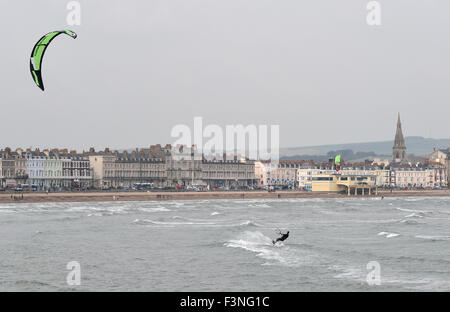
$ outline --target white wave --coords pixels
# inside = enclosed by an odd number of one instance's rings
[[[253,226],[257,227],[261,226],[261,225],[253,221],[249,220],[245,221],[239,224],[239,226]]]
[[[302,265],[308,258],[307,256],[302,257],[302,256],[289,248],[281,244],[274,246],[271,239],[260,232],[245,231],[236,239],[228,241],[224,245],[225,247],[234,248],[240,248],[255,253],[257,257],[267,260],[261,265],[284,265],[293,267]]]
[[[0,213],[17,213],[17,211],[10,209],[8,209],[0,208]]]
[[[211,222],[172,222],[158,221],[146,219],[140,220],[141,219],[137,219],[133,221],[133,223],[142,224],[164,225],[172,226],[176,226],[181,225],[181,226],[186,225],[217,225],[217,223]]]
[[[136,219],[131,222],[135,224],[140,224],[144,225],[148,223],[146,220]]]
[[[238,239],[232,240],[224,244],[226,247],[237,248],[241,248],[253,252],[257,253],[257,256],[261,257],[267,260],[270,260],[275,258],[279,258],[278,252],[272,250],[272,240],[268,237],[259,232],[255,232],[245,231]]]
[[[401,220],[400,223],[406,224],[408,225],[412,225],[419,224],[419,222],[415,220],[407,219],[403,219],[405,220]]]
[[[240,223],[227,223],[227,220],[211,221],[213,220],[197,219],[187,218],[179,216],[174,216],[171,218],[177,221],[156,220],[146,219],[135,219],[132,223],[144,225],[151,225],[174,226],[198,226],[221,227],[260,227],[261,225],[251,220],[247,220]]]
[[[408,209],[404,208],[396,207],[396,209],[401,211],[408,212],[416,213],[421,214],[431,213],[431,211],[416,210],[412,209]]]
[[[414,237],[427,240],[438,241],[445,241],[450,240],[450,236],[444,235],[417,235]]]
[[[390,238],[399,236],[401,234],[396,233],[386,232],[380,232],[376,235],[383,236],[387,237],[385,238]]]
[[[212,221],[207,219],[190,218],[179,216],[172,216],[172,219],[188,221],[193,222],[204,222],[208,223]]]
[[[211,216],[219,215],[222,214],[218,212],[215,212],[211,213]]]
[[[427,200],[427,198],[425,197],[409,197],[402,199],[405,201],[412,201],[410,202],[420,201]]]
[[[404,217],[407,218],[422,218],[424,217],[424,213],[420,213],[416,212],[418,213],[412,213]]]
[[[267,204],[263,203],[261,204],[249,204],[248,207],[263,208],[271,208],[271,206]]]
[[[145,212],[170,212],[171,210],[167,208],[163,207],[155,207],[151,208],[137,208],[137,210]]]
[[[137,211],[149,213],[164,212],[168,212],[172,210],[161,206],[157,207],[137,207],[122,205],[118,206],[99,206],[95,207],[89,206],[77,206],[69,207],[63,211],[70,212],[89,212],[88,216],[106,216],[120,214],[128,214],[133,213]]]
[[[347,219],[343,220],[340,220],[340,222],[351,223],[356,223],[379,224],[383,224],[396,223],[400,220],[398,219],[387,219],[373,220],[369,219],[365,220],[351,219],[348,220]],[[317,223],[327,223],[330,221],[314,221]]]
[[[99,216],[99,217],[103,216],[103,213],[91,213],[87,215],[88,217]]]

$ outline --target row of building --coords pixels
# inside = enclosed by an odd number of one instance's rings
[[[54,149],[46,150],[17,149],[13,152],[9,147],[0,152],[0,188],[12,188],[18,185],[26,185],[38,190],[85,188],[128,188],[143,184],[158,188],[233,189],[252,188],[273,189],[284,188],[314,191],[341,191],[349,194],[370,193],[380,187],[389,188],[444,188],[449,186],[450,168],[450,148],[443,150],[436,149],[426,158],[420,161],[408,159],[399,114],[391,161],[377,159],[354,163],[345,162],[342,158],[339,168],[335,168],[333,159],[326,163],[316,163],[304,160],[256,161],[230,155],[200,155],[194,146],[153,145],[148,148],[131,151],[111,151],[108,147],[103,151],[96,151],[92,148],[88,151],[80,154],[75,151]]]
[[[232,159],[207,159],[201,155],[197,155],[195,147],[179,146],[173,147],[169,145],[164,146],[154,145],[147,149],[137,150],[130,153],[116,151],[112,153],[107,149],[101,152],[95,152],[92,148],[88,154],[92,170],[92,179],[94,187],[128,187],[140,183],[150,183],[157,187],[180,187],[185,188],[192,187],[210,189],[221,187],[226,188],[238,188],[252,186],[254,179],[254,161],[232,157]]]
[[[331,191],[335,190],[332,185],[324,187],[324,184],[316,181],[336,181],[346,177],[351,181],[355,181],[355,185],[360,181],[365,181],[369,184],[379,187],[388,188],[443,188],[449,186],[449,175],[448,164],[431,161],[427,161],[423,163],[400,163],[380,164],[374,161],[369,161],[357,163],[347,163],[342,165],[337,171],[332,161],[325,163],[315,163],[308,161],[299,161],[291,160],[287,161],[281,161],[275,164],[268,162],[255,162],[255,171],[256,185],[260,187],[269,188],[267,187],[298,189],[317,191]]]
[[[296,188],[315,191],[340,191],[349,193],[366,191],[370,192],[378,187],[391,188],[443,188],[448,187],[450,174],[450,148],[443,150],[435,149],[427,158],[419,159],[408,159],[406,146],[399,113],[392,152],[392,161],[377,159],[354,163],[341,162],[340,168],[335,168],[332,159],[327,163],[318,164],[311,161],[281,161],[276,164],[265,162],[256,162],[255,168],[256,185],[266,187],[283,187]]]
[[[0,188],[12,188],[18,185],[26,185],[38,190],[64,189],[71,188],[126,188],[141,184],[151,185],[158,188],[183,188],[192,187],[204,189],[220,188],[235,189],[252,186],[254,182],[254,161],[232,157],[227,157],[208,159],[198,155],[193,147],[167,145],[163,147],[159,145],[154,145],[149,148],[132,151],[111,151],[108,147],[103,151],[97,152],[92,148],[87,152],[79,153],[72,151],[54,149],[41,151],[28,149],[24,151],[20,149],[12,151],[9,147],[0,152]]]
[[[41,152],[38,148],[32,152],[31,149],[23,150],[19,148],[12,152],[9,147],[4,150],[0,151],[0,187],[14,187],[18,185],[33,185],[40,189],[61,188],[72,188],[76,186],[85,186],[89,184],[91,179],[91,172],[89,160],[88,158],[78,154],[74,151],[60,150],[45,150]]]
[[[215,188],[236,189],[249,187],[256,188],[282,188],[312,190],[324,190],[317,181],[326,181],[345,177],[354,178],[355,183],[367,176],[370,183],[379,187],[424,188],[447,187],[449,183],[449,172],[450,150],[434,150],[424,163],[399,162],[382,162],[378,160],[355,163],[343,163],[338,172],[332,161],[325,163],[315,163],[311,161],[281,160],[277,162],[255,161],[234,157],[230,160],[195,157],[195,149],[191,147],[179,146],[174,149],[169,145],[154,145],[149,148],[128,152],[111,151],[107,148],[103,151],[98,152],[93,149],[79,154],[74,151],[60,150],[25,150],[19,149],[12,151],[8,148],[0,152],[0,188],[13,187],[17,185],[31,185],[40,190],[74,188],[126,188],[141,183],[146,183],[159,188],[169,187],[214,189]]]

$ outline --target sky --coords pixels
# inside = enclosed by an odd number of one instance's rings
[[[381,26],[369,26],[366,21],[368,0],[312,0],[308,1],[288,0],[126,0],[81,0],[81,25],[67,26],[67,0],[0,0],[0,35],[2,39],[0,88],[1,118],[0,147],[35,147],[88,149],[145,147],[154,144],[172,143],[171,128],[182,123],[192,127],[194,116],[203,117],[203,125],[280,125],[280,147],[289,147],[371,141],[394,140],[397,112],[401,114],[404,136],[450,138],[449,72],[450,66],[450,2],[445,0],[381,0]],[[79,35],[75,40],[67,36],[58,36],[47,50],[42,67],[45,93],[35,86],[29,71],[29,57],[33,46],[43,34],[59,29],[71,29]]]

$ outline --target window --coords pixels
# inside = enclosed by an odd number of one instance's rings
[[[333,177],[313,177],[312,180],[315,181],[332,181],[333,179]]]

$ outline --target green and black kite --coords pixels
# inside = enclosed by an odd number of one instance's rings
[[[44,54],[48,46],[53,39],[57,36],[61,34],[65,34],[75,39],[78,35],[74,32],[69,30],[64,30],[60,31],[54,31],[47,34],[42,37],[35,45],[32,51],[30,61],[30,69],[32,77],[38,87],[44,91],[44,86],[41,74],[41,67]]]
[[[341,168],[341,155],[337,155],[336,157],[335,155],[335,159],[334,161],[336,169],[336,171],[339,171]]]

